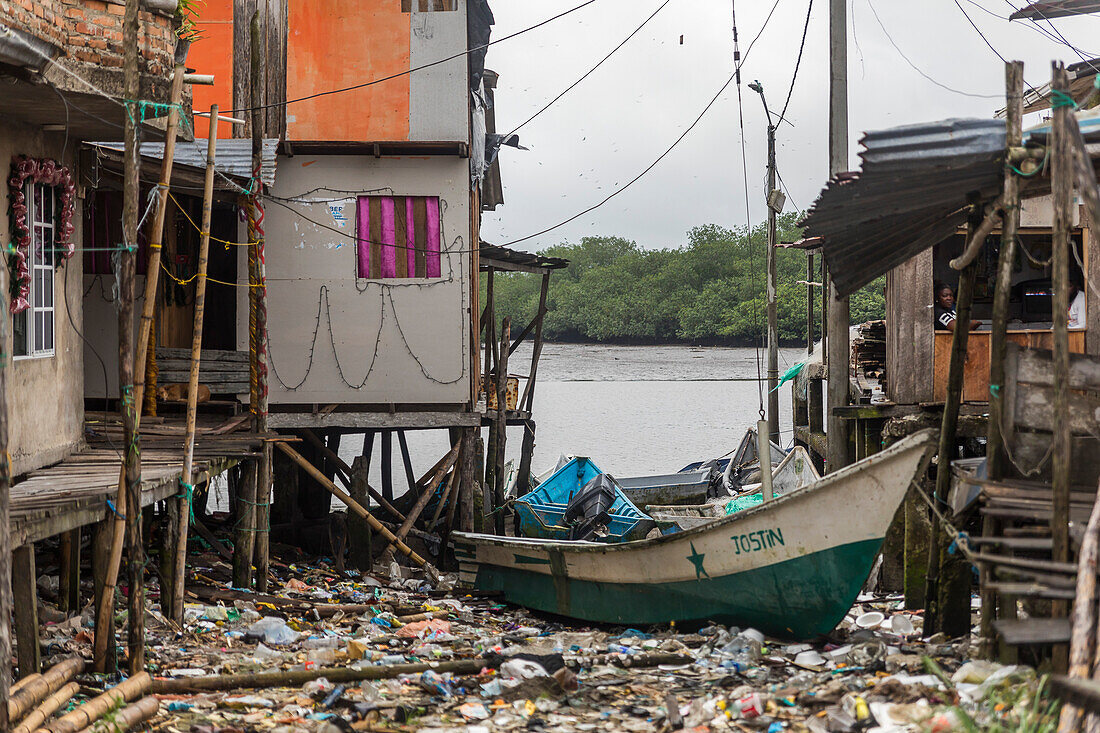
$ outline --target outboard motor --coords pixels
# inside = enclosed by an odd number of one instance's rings
[[[574,540],[582,540],[605,535],[611,521],[609,511],[617,499],[614,479],[609,474],[600,474],[591,480],[576,494],[568,502],[563,518],[566,524],[571,527],[569,539]]]

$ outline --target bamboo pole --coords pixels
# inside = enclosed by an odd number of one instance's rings
[[[1069,130],[1070,125],[1076,125],[1069,107],[1056,103],[1053,110],[1051,171],[1053,206],[1052,242],[1053,318],[1053,415],[1064,416],[1069,414],[1068,272],[1074,172]],[[1071,469],[1071,428],[1069,419],[1056,420],[1053,436],[1052,463],[1053,511],[1051,518],[1052,559],[1057,562],[1069,561],[1069,488]],[[1054,63],[1052,89],[1069,95],[1069,80],[1064,64]],[[1068,647],[1061,644],[1054,646],[1052,662],[1055,673],[1064,673],[1068,666]],[[1065,617],[1069,610],[1067,601],[1053,600],[1051,608],[1053,618]]]
[[[504,658],[495,657],[491,658],[408,664],[367,666],[362,668],[346,667],[321,668],[310,670],[276,671],[241,674],[171,679],[155,679],[152,689],[153,694],[177,694],[255,688],[298,686],[323,677],[334,683],[355,682],[365,680],[392,679],[404,674],[417,674],[429,670],[442,674],[448,672],[457,675],[470,675],[480,673],[482,669],[498,667]]]
[[[1087,679],[1092,676],[1093,660],[1096,648],[1097,614],[1096,598],[1098,561],[1100,557],[1100,502],[1095,500],[1080,548],[1076,584],[1076,596],[1073,608],[1073,617],[1068,675],[1073,678]],[[1069,733],[1082,729],[1082,710],[1068,703],[1062,707],[1058,729],[1059,733]]]
[[[10,698],[12,648],[11,639],[11,623],[13,606],[12,593],[12,547],[9,516],[12,479],[9,450],[8,389],[11,358],[7,352],[10,312],[5,302],[5,307],[0,308],[0,702]],[[9,726],[9,706],[0,703],[0,730],[7,730]],[[0,293],[8,293],[9,281],[8,268],[0,266]],[[68,297],[67,291],[62,297]]]
[[[140,407],[144,398],[144,367],[153,320],[159,278],[164,222],[166,213],[167,197],[172,173],[185,66],[180,62],[175,65],[171,90],[171,105],[168,115],[164,154],[160,181],[158,185],[158,200],[148,242],[148,256],[143,305],[136,350],[138,365],[136,372],[142,381],[134,384],[135,405]],[[110,555],[101,597],[97,599],[96,619],[109,619],[113,617],[114,597],[125,538],[126,475],[125,465],[120,473],[119,488],[115,504],[118,516],[114,519]],[[99,672],[106,672],[107,648],[114,633],[112,623],[97,625],[94,643],[95,669]],[[139,429],[141,417],[139,409],[133,418],[135,432]],[[137,47],[136,31],[126,47]]]
[[[177,501],[179,519],[173,567],[172,594],[169,617],[182,627],[183,621],[188,519],[191,513],[191,494],[194,477],[194,450],[196,437],[197,405],[209,253],[210,231],[212,215],[218,119],[218,104],[213,104],[210,109],[209,129],[198,265],[195,283],[194,315],[187,403],[181,492]]]
[[[1003,199],[1005,211],[994,294],[990,342],[990,374],[989,417],[987,423],[987,463],[989,478],[999,480],[1005,473],[1005,450],[1002,432],[1004,410],[1003,387],[1005,376],[1004,363],[1007,339],[1007,325],[1012,273],[1015,261],[1017,233],[1019,225],[1020,182],[1006,158]],[[1023,89],[1023,62],[1015,61],[1006,65],[1006,147],[1010,150],[1022,144]],[[980,637],[986,642],[991,657],[993,652],[994,622],[998,618],[997,592],[986,589],[992,567],[982,565]],[[983,535],[990,536],[994,534],[998,523],[994,517],[984,517],[983,522]]]
[[[11,686],[8,692],[11,697],[15,695],[27,685],[42,678],[42,674],[36,673],[22,678],[11,684]]]
[[[352,469],[336,452],[331,449],[311,430],[303,430],[302,435],[309,442],[320,450],[326,458],[333,462],[340,470],[348,481],[346,485],[350,488]],[[366,488],[369,495],[383,508],[401,521],[405,521],[405,516],[380,494],[368,484]]]
[[[58,710],[74,696],[81,689],[78,682],[70,682],[48,697],[23,720],[18,726],[13,729],[12,733],[32,733],[37,730]]]
[[[76,733],[88,727],[120,704],[134,700],[148,691],[153,681],[147,672],[143,671],[127,679],[46,726],[45,730],[51,733]]]
[[[977,270],[977,265],[972,263],[962,272],[959,283],[956,325],[953,335],[946,397],[940,432],[934,500],[942,506],[946,500],[950,482],[950,461],[955,452],[957,426],[962,394],[970,325],[970,316]],[[939,598],[939,582],[941,566],[941,531],[937,515],[933,514],[931,518],[931,530],[928,551],[926,583],[926,608],[925,625],[928,630],[940,631],[946,615],[942,614]],[[975,206],[972,211],[968,234],[972,236],[980,223]]]
[[[299,453],[289,446],[282,442],[277,442],[276,446],[292,460],[300,466],[320,484],[366,521],[372,529],[396,545],[397,549],[407,556],[420,567],[429,568],[430,564],[403,542],[397,539],[392,532],[345,492],[338,487]]]
[[[123,733],[149,720],[159,712],[160,702],[158,698],[151,696],[142,699],[135,703],[128,705],[117,712],[110,721],[98,722],[94,725],[84,729],[81,733]]]
[[[454,445],[446,455],[442,464],[422,487],[420,496],[414,506],[408,513],[405,520],[399,528],[390,542],[382,553],[382,557],[385,562],[389,562],[393,556],[394,541],[403,541],[419,516],[434,495],[436,487],[445,475],[454,465],[458,458],[461,447],[461,442]]]
[[[72,657],[56,664],[38,678],[28,682],[19,690],[18,694],[13,694],[5,707],[10,721],[20,720],[30,710],[37,705],[45,698],[58,690],[75,676],[83,671],[85,667],[85,661],[78,657]]]

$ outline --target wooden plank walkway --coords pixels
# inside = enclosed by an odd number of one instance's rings
[[[85,429],[89,447],[57,464],[33,472],[11,489],[10,520],[13,548],[83,526],[96,523],[110,516],[117,493],[122,451],[121,434],[117,421],[110,418],[106,421],[90,422]],[[141,438],[142,506],[149,506],[178,493],[182,466],[183,425],[173,420],[162,420],[144,426]],[[205,419],[196,440],[195,457],[198,483],[218,475],[245,459],[256,457],[264,439],[276,437],[231,431],[248,423],[233,419],[217,422]]]

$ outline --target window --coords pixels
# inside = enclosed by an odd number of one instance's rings
[[[457,0],[401,0],[401,7],[403,12],[414,12],[414,10],[420,12],[443,11],[452,11],[457,9]]]
[[[441,256],[440,199],[435,197],[361,196],[357,203],[357,277],[371,279],[416,278],[441,278]]]
[[[31,306],[13,317],[14,353],[15,357],[40,357],[53,356],[55,351],[55,328],[54,253],[56,210],[56,199],[54,187],[37,183],[28,183],[25,190],[28,207],[27,225],[31,233],[30,252],[28,264],[31,276],[29,301]]]

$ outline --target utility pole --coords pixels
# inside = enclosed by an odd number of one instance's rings
[[[827,470],[831,472],[845,466],[848,461],[848,430],[845,421],[834,414],[834,409],[848,404],[850,351],[849,338],[849,301],[847,297],[839,298],[831,276],[826,285],[828,346],[827,413]],[[830,0],[830,87],[829,154],[830,177],[848,169],[848,128],[846,0]]]
[[[777,211],[782,209],[782,194],[776,191],[776,169],[775,136],[776,128],[781,119],[773,122],[763,89],[759,81],[754,81],[748,87],[760,95],[768,122],[767,195],[766,201],[768,210],[766,263],[767,333],[767,380],[768,396],[767,419],[769,439],[779,445],[778,351],[776,252],[777,238]]]

